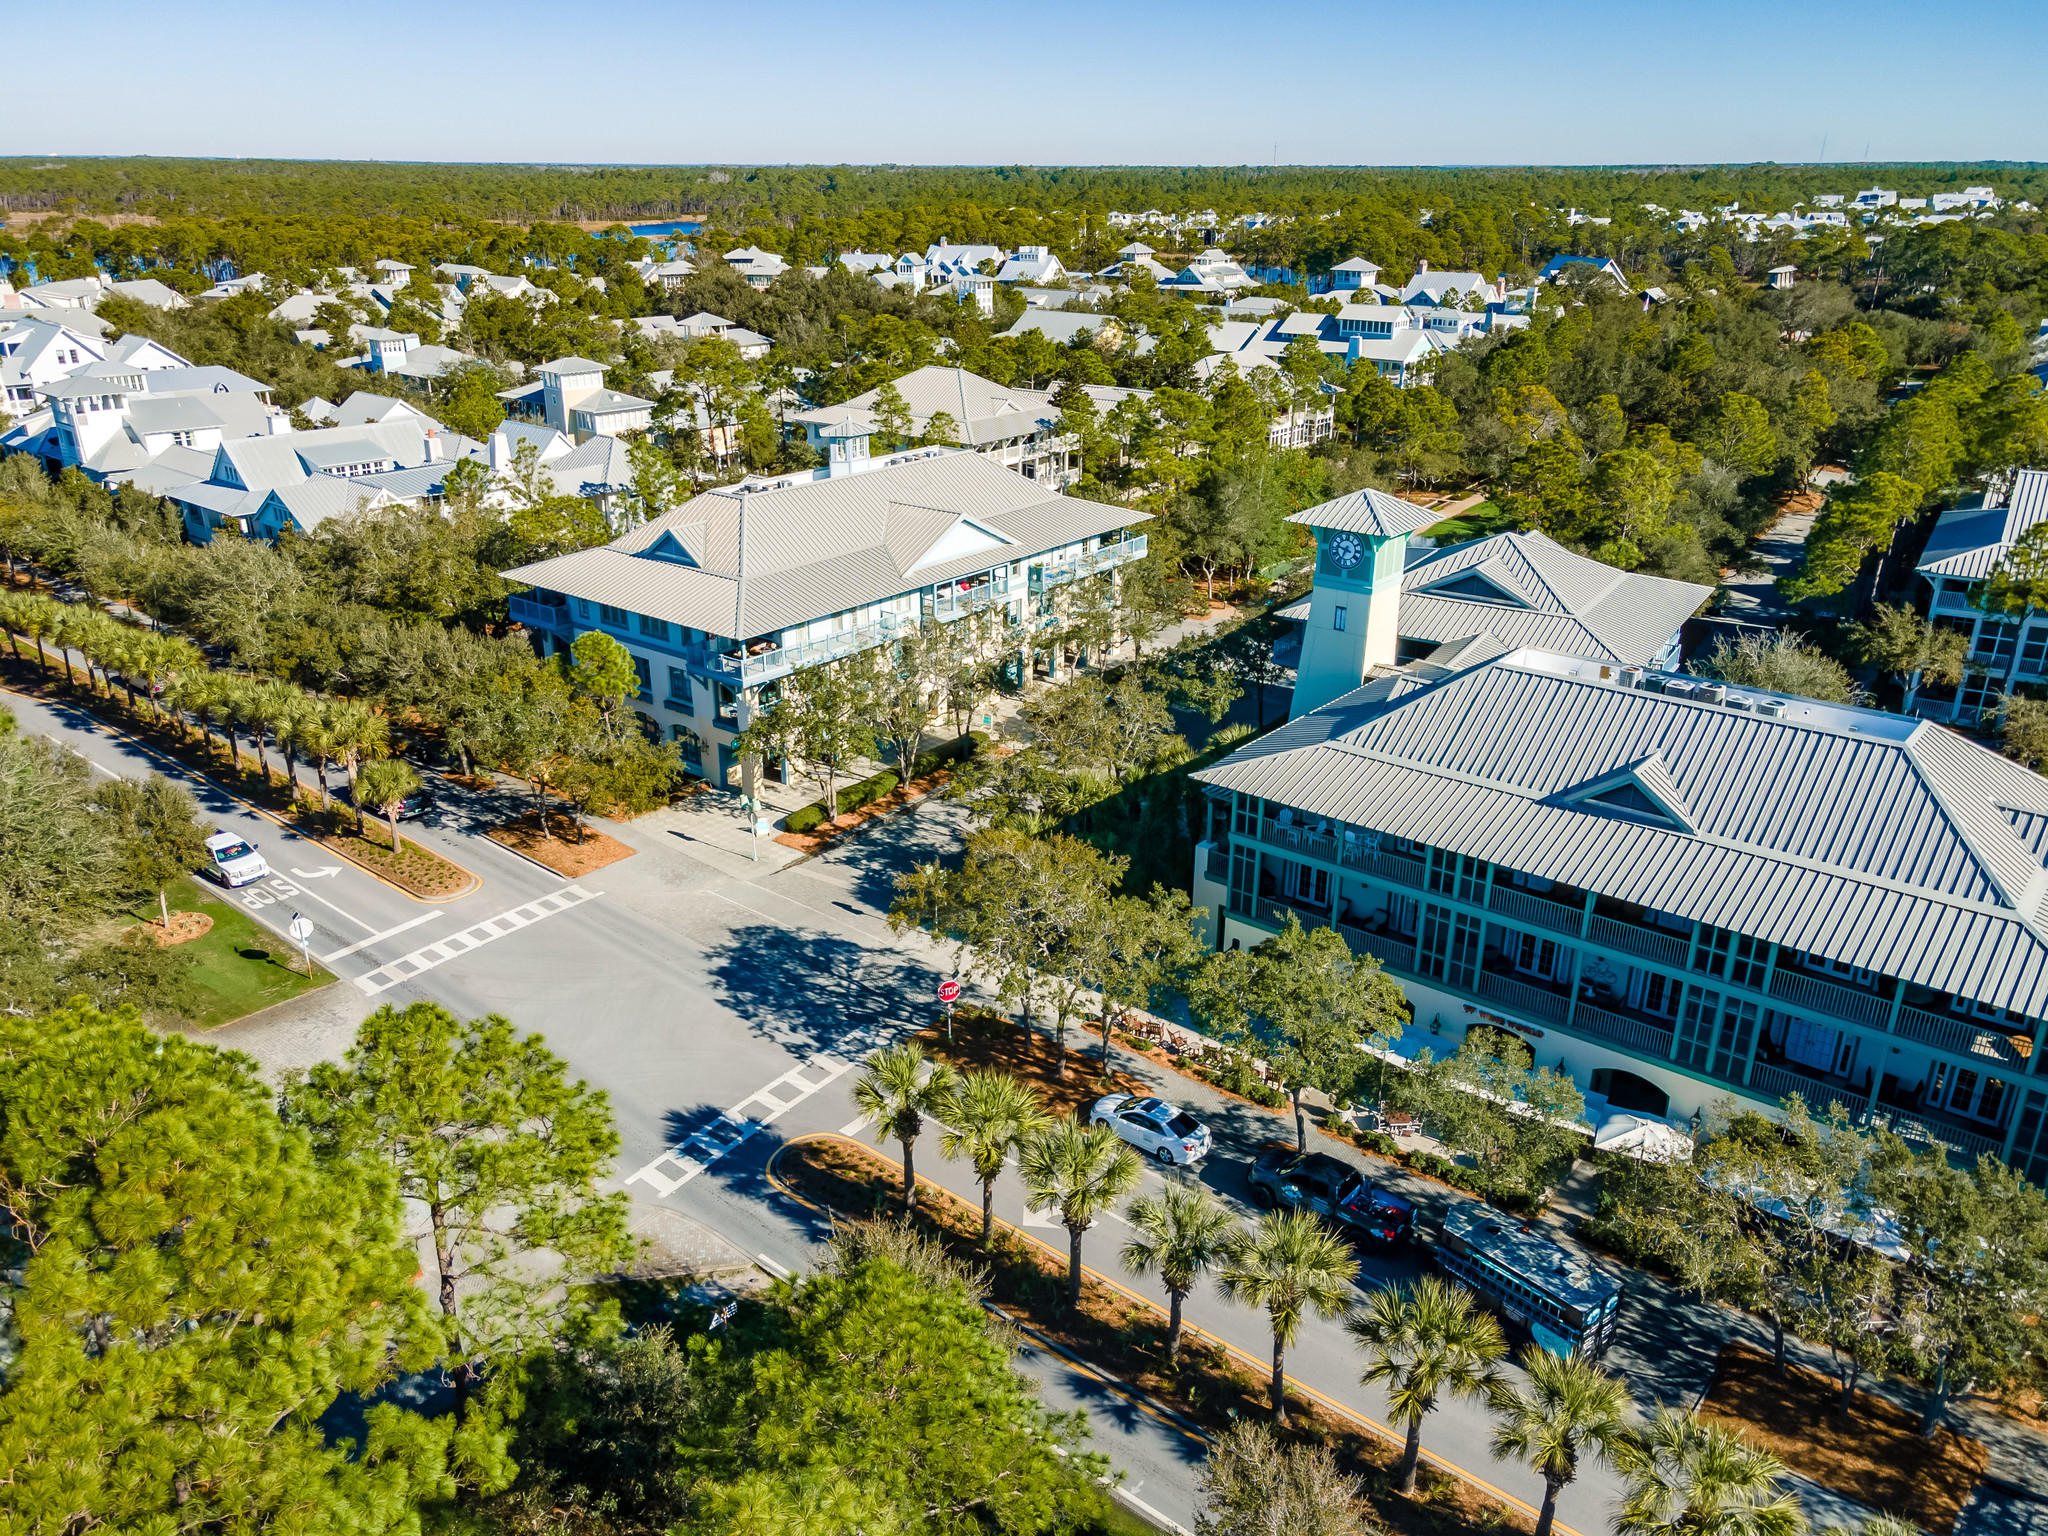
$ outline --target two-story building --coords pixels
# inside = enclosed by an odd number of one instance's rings
[[[654,402],[605,387],[606,365],[572,355],[539,364],[531,382],[497,394],[509,414],[524,420],[539,422],[582,441],[595,436],[612,437],[649,428]]]
[[[2048,997],[2048,781],[1934,723],[1479,637],[1398,668],[1366,648],[1365,680],[1196,775],[1211,799],[1193,885],[1221,947],[1257,945],[1291,913],[1333,928],[1402,983],[1415,1011],[1402,1051],[1450,1049],[1474,1023],[1508,1030],[1612,1108],[1683,1119],[1722,1097],[1772,1106],[1793,1093],[1965,1156],[1992,1150],[2040,1179],[2048,1175],[2048,1075],[2039,1071]],[[1327,609],[1398,592],[1399,567],[1372,559],[1388,545],[1310,513],[1333,578]]]
[[[824,434],[830,460],[821,470],[752,479],[706,492],[604,546],[526,565],[504,574],[532,589],[511,597],[511,615],[554,650],[593,630],[609,634],[631,652],[640,679],[639,704],[647,728],[681,743],[688,766],[723,786],[741,771],[732,743],[782,678],[800,668],[883,646],[928,621],[946,625],[986,611],[1001,616],[989,645],[1023,669],[1045,648],[1077,583],[1115,571],[1146,553],[1145,513],[1064,496],[971,451],[930,446],[873,458],[866,424],[851,419]]]
[[[892,381],[908,408],[912,433],[924,436],[934,415],[950,417],[956,443],[1057,491],[1074,483],[1082,474],[1078,440],[1061,430],[1060,412],[1049,392],[1002,385],[961,368],[930,364]],[[863,423],[871,432],[880,428],[873,411],[880,394],[879,387],[837,405],[787,415],[784,429],[793,434],[801,430],[812,447],[823,452],[826,433],[850,419]],[[1135,392],[1110,386],[1091,386],[1088,391],[1102,409]]]

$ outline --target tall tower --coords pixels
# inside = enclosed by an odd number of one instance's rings
[[[1287,520],[1311,527],[1317,544],[1314,586],[1304,630],[1290,717],[1298,717],[1360,686],[1370,668],[1395,662],[1399,611],[1408,535],[1438,519],[1433,512],[1385,493],[1368,489],[1296,513]]]

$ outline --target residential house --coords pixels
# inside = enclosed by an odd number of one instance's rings
[[[1113,349],[1122,339],[1121,323],[1113,316],[1090,310],[1027,309],[1002,335],[1012,337],[1035,332],[1062,346],[1070,344],[1086,336],[1094,345]]]
[[[1610,281],[1624,294],[1633,291],[1624,274],[1613,258],[1600,258],[1568,254],[1561,254],[1551,258],[1538,275],[1538,285],[1557,282],[1568,274],[1582,282],[1589,275],[1596,274]]]
[[[653,402],[604,387],[605,365],[584,358],[568,356],[538,365],[534,381],[499,394],[509,413],[540,422],[580,440],[591,436],[616,436],[622,433],[646,429],[651,425]]]
[[[788,265],[780,256],[753,246],[746,246],[726,252],[723,258],[729,267],[752,287],[765,289],[778,277],[788,270]]]
[[[1766,283],[1769,288],[1775,290],[1791,289],[1795,284],[1797,277],[1797,267],[1791,263],[1770,268],[1766,277]]]
[[[105,296],[109,280],[95,272],[87,277],[38,283],[19,291],[15,296],[19,308],[27,314],[41,313],[61,320],[73,311],[92,311]]]
[[[1337,264],[1331,270],[1331,289],[1339,293],[1373,289],[1377,284],[1381,267],[1361,257],[1353,257]]]
[[[1041,245],[1019,246],[1015,253],[1003,261],[996,275],[996,281],[1006,284],[1032,284],[1053,285],[1061,283],[1066,278],[1066,269],[1049,247]]]
[[[104,342],[51,315],[30,313],[20,318],[0,317],[0,412],[19,418],[35,410],[38,389],[64,378],[81,366],[104,359],[108,349]]]
[[[1415,1018],[1388,1055],[1445,1054],[1476,1024],[1518,1035],[1542,1064],[1567,1072],[1585,1093],[1594,1122],[1612,1111],[1665,1116],[1684,1126],[1721,1098],[1768,1110],[1792,1094],[1969,1160],[1986,1150],[2048,1180],[2048,1090],[2036,1073],[2048,1009],[2048,946],[2038,928],[2048,781],[1932,723],[1480,637],[1397,668],[1384,652],[1368,680],[1194,775],[1208,793],[1209,821],[1195,857],[1193,903],[1217,913],[1212,938],[1223,948],[1257,945],[1290,915],[1332,929],[1403,985]],[[1377,553],[1344,565],[1331,594],[1370,605],[1384,572]],[[1350,553],[1336,547],[1360,519],[1340,513],[1317,525],[1319,561]]]
[[[2023,536],[2048,517],[2048,471],[2017,470],[2008,485],[1968,499],[1939,515],[1915,571],[1930,584],[1929,615],[1936,624],[1967,634],[1969,671],[1960,686],[1923,684],[1915,678],[1904,707],[1929,718],[1974,726],[1996,710],[2002,695],[2048,683],[2048,615],[1989,613],[1981,603],[1988,582]]]
[[[1179,272],[1162,282],[1160,286],[1180,292],[1208,297],[1225,298],[1238,291],[1258,286],[1257,281],[1220,248],[1210,248],[1202,251]]]
[[[841,253],[837,258],[838,263],[856,276],[868,276],[893,270],[897,258],[889,253],[873,253],[855,250]]]
[[[772,345],[770,338],[711,313],[700,311],[681,320],[669,315],[637,317],[631,322],[645,339],[669,337],[680,340],[717,339],[727,341],[737,348],[743,359],[753,361],[766,356]]]
[[[935,414],[950,416],[957,444],[1057,491],[1075,482],[1081,474],[1078,441],[1060,430],[1060,413],[1049,392],[1004,386],[960,368],[930,364],[892,381],[909,408],[912,433],[923,436]],[[877,431],[873,409],[879,389],[834,406],[788,414],[785,430],[801,430],[812,447],[824,452],[830,435],[850,420]],[[1101,386],[1108,404],[1133,392]]]
[[[1426,260],[1420,264],[1416,274],[1399,291],[1398,302],[1404,305],[1420,305],[1442,307],[1482,307],[1505,300],[1505,284],[1490,283],[1481,273],[1461,271],[1431,271]]]
[[[649,728],[682,744],[686,762],[714,783],[754,789],[751,764],[744,774],[732,744],[784,677],[801,667],[884,646],[921,622],[950,623],[987,611],[1002,620],[989,644],[1021,673],[1038,654],[1055,671],[1060,658],[1043,636],[1061,621],[1065,595],[1085,578],[1110,574],[1146,552],[1142,512],[1065,497],[972,451],[930,447],[871,457],[868,426],[852,419],[825,436],[829,463],[821,469],[712,489],[604,546],[514,568],[504,575],[533,589],[511,597],[511,615],[556,651],[592,630],[609,634],[630,652],[640,679],[638,705]]]
[[[155,277],[127,280],[118,280],[107,283],[105,296],[124,298],[158,310],[175,310],[189,308],[189,302],[182,294]]]

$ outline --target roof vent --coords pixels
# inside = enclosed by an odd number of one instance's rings
[[[1695,686],[1695,696],[1703,702],[1719,705],[1726,704],[1728,700],[1728,690],[1724,684],[1716,683],[1702,683]]]
[[[1786,700],[1775,698],[1766,698],[1757,702],[1757,711],[1766,717],[1776,719],[1784,718],[1788,708]]]

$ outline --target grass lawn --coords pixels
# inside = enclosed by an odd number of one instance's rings
[[[1459,543],[1486,536],[1516,526],[1512,517],[1492,500],[1486,500],[1425,530],[1425,535],[1443,544]]]
[[[312,977],[283,964],[288,959],[294,968],[301,962],[292,944],[255,922],[232,897],[202,887],[193,879],[175,882],[165,893],[172,911],[201,911],[214,923],[207,935],[179,948],[193,957],[192,981],[202,1000],[190,1020],[204,1029],[215,1027],[328,983],[335,979],[314,960]],[[136,909],[137,919],[156,920],[154,906]]]

